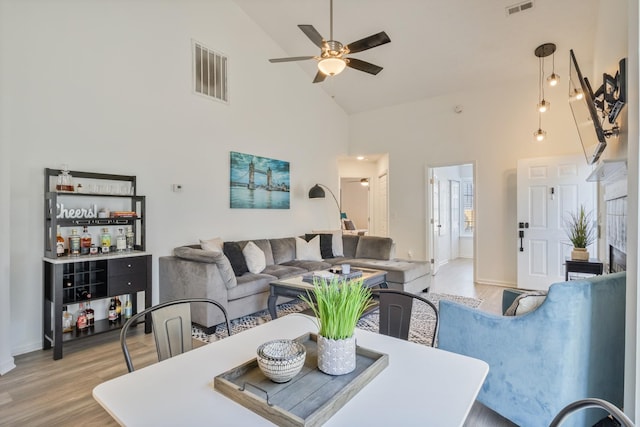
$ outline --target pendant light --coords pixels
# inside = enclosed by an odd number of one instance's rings
[[[552,55],[552,74],[547,77],[547,81],[549,85],[549,86],[554,87],[558,85],[560,78],[560,76],[555,73],[555,47],[554,47]]]
[[[555,43],[546,43],[537,47],[534,52],[539,61],[539,79],[538,83],[539,93],[537,108],[539,117],[539,125],[538,129],[534,134],[536,141],[540,142],[544,140],[546,136],[546,132],[542,129],[541,122],[541,117],[542,113],[547,112],[550,108],[550,102],[544,99],[544,86],[543,82],[544,76],[544,58],[554,53],[556,49]],[[550,77],[554,76],[555,82],[557,85],[557,76],[554,71]],[[551,84],[550,79],[549,82]]]

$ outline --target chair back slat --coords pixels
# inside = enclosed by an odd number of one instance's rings
[[[153,329],[159,361],[164,360],[192,349],[191,324],[191,312],[189,303],[185,303],[166,307],[161,310],[157,310],[152,312]]]

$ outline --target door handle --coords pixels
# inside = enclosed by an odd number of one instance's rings
[[[519,230],[520,246],[519,251],[522,252],[524,251],[523,246],[524,230]]]

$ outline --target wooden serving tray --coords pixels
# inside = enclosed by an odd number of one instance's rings
[[[317,334],[308,333],[295,339],[304,344],[307,352],[305,363],[300,373],[287,383],[277,384],[266,378],[259,368],[255,358],[214,378],[214,389],[279,426],[296,427],[320,426],[332,416],[379,373],[388,365],[388,355],[360,347],[356,348],[356,369],[349,374],[334,376],[323,373],[317,367]]]

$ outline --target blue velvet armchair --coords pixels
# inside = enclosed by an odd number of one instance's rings
[[[477,400],[522,427],[547,427],[557,413],[568,404],[582,398],[602,398],[622,408],[623,400],[626,272],[552,284],[546,298],[537,309],[521,316],[500,316],[487,313],[445,300],[440,302],[440,326],[437,345],[441,349],[485,360],[490,368]],[[591,426],[607,414],[597,409],[589,409],[569,418],[563,426]]]

